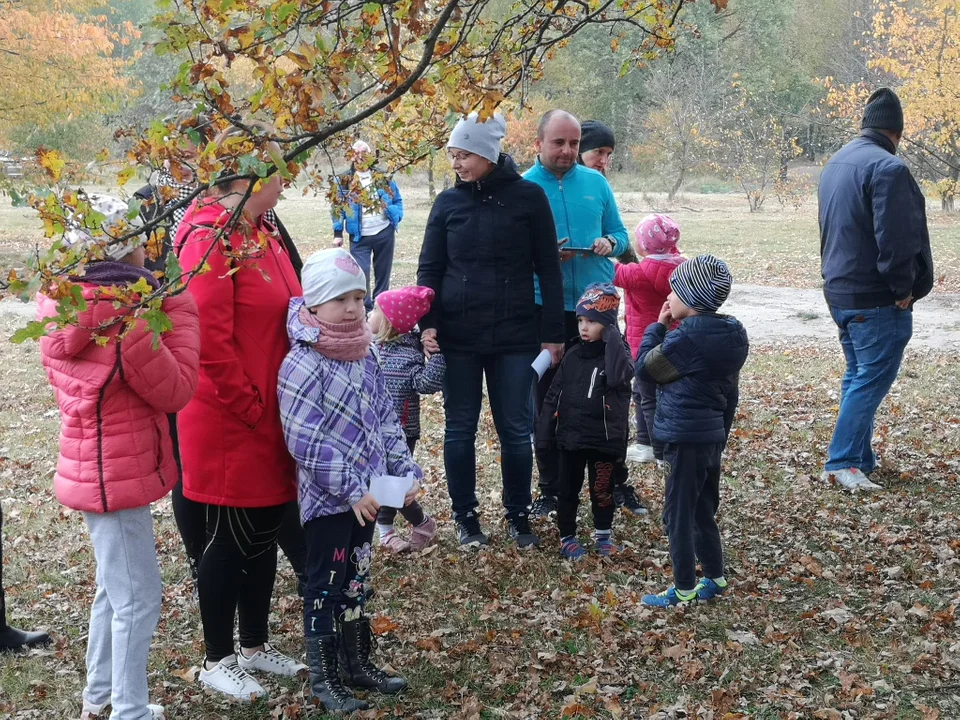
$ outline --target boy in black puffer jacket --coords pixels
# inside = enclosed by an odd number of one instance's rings
[[[538,439],[538,447],[548,447],[554,439],[559,450],[560,490],[558,501],[557,523],[561,539],[561,553],[567,559],[578,560],[585,552],[576,537],[576,517],[585,468],[587,469],[595,530],[595,543],[598,554],[609,555],[616,549],[610,534],[615,505],[612,493],[614,474],[624,462],[629,428],[629,413],[633,367],[629,349],[618,328],[617,317],[620,299],[616,289],[609,282],[589,285],[576,308],[581,343],[569,350],[564,357],[544,401]]]
[[[645,332],[637,358],[637,374],[643,381],[659,383],[658,400],[654,423],[654,437],[665,444],[664,457],[667,473],[663,519],[668,533],[675,585],[657,595],[646,595],[641,600],[646,605],[664,607],[715,597],[726,589],[721,538],[715,517],[719,505],[720,461],[731,428],[739,398],[739,373],[749,353],[746,331],[736,318],[716,313],[729,294],[733,280],[725,263],[712,255],[701,255],[680,265],[670,278],[671,292],[657,322],[650,325]],[[700,560],[703,578],[697,583],[696,560]],[[668,334],[666,329],[677,320],[680,326]]]

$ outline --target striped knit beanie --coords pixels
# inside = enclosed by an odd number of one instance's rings
[[[732,284],[732,276],[726,264],[714,255],[704,254],[680,264],[670,277],[670,285],[673,291],[684,304],[698,312],[715,313],[729,296]]]

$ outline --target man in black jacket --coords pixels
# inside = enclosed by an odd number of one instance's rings
[[[850,490],[874,490],[880,488],[867,477],[878,465],[871,445],[875,413],[896,378],[906,346],[912,335],[912,305],[931,291],[933,283],[933,264],[925,213],[925,198],[903,160],[895,156],[905,125],[899,99],[893,91],[882,87],[869,97],[861,123],[862,134],[838,151],[825,166],[819,186],[819,214],[824,295],[839,331],[847,366],[842,382],[840,410],[822,478]]]

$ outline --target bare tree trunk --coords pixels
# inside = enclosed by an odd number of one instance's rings
[[[951,187],[944,192],[941,198],[941,209],[946,212],[955,212],[955,198],[958,187],[958,181],[960,181],[960,156],[955,155],[951,158],[952,166],[948,176],[952,182]]]
[[[668,194],[668,200],[672,202],[683,183],[685,176],[686,169],[685,165],[681,165],[678,176]]]
[[[436,151],[431,149],[428,159],[428,194],[430,202],[432,203],[436,196],[435,173],[434,166]]]

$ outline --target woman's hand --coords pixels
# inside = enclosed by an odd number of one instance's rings
[[[420,481],[414,477],[411,487],[404,496],[404,506],[408,506],[414,502],[421,489]]]
[[[381,505],[376,500],[373,495],[368,492],[358,501],[351,507],[361,527],[365,525],[364,520],[374,522]]]
[[[434,328],[430,328],[423,331],[421,335],[421,342],[425,355],[428,359],[432,355],[440,352],[440,347],[437,338],[437,330]]]

